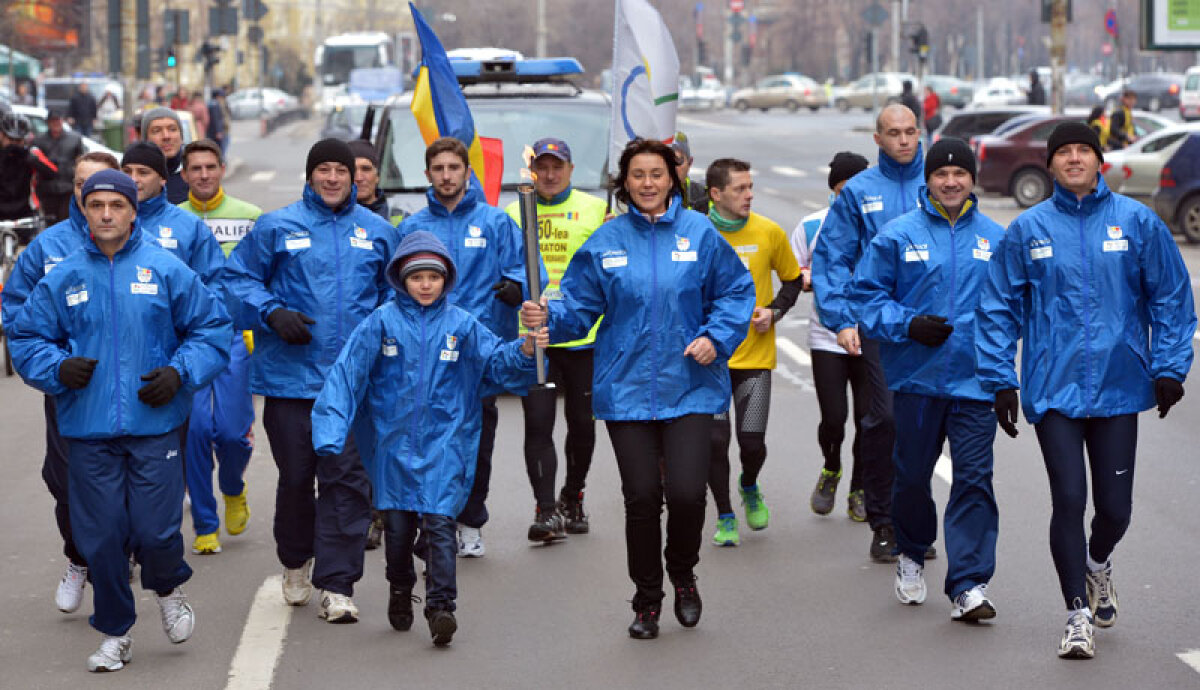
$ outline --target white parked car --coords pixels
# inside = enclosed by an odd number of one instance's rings
[[[247,119],[274,115],[284,111],[299,107],[299,102],[295,97],[279,89],[267,87],[267,88],[252,88],[240,89],[227,96],[227,103],[233,119]]]
[[[1105,153],[1101,171],[1109,188],[1116,192],[1135,198],[1149,205],[1153,194],[1159,183],[1163,167],[1180,146],[1188,134],[1200,132],[1200,122],[1166,127],[1142,137],[1126,148]]]
[[[680,75],[680,94],[679,107],[683,110],[711,110],[724,107],[726,95],[725,90],[719,79],[708,74],[698,78]]]
[[[974,107],[983,107],[1026,104],[1029,100],[1026,92],[1012,80],[1005,78],[996,78],[977,88],[970,104]]]

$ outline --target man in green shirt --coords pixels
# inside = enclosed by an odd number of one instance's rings
[[[218,483],[224,497],[226,531],[232,535],[240,534],[247,526],[249,515],[243,476],[252,452],[253,401],[248,378],[249,345],[243,335],[235,331],[230,333],[232,341],[229,366],[208,386],[196,392],[189,421],[186,451],[186,480],[196,537],[192,549],[195,554],[218,554],[221,548],[217,535],[220,521],[217,515],[212,479],[214,449],[219,462]],[[259,207],[227,195],[221,185],[226,170],[224,157],[218,144],[208,139],[200,139],[185,146],[182,157],[182,176],[189,186],[188,199],[178,206],[201,217],[212,231],[227,257],[240,239],[250,232],[262,211]]]
[[[547,351],[550,377],[563,392],[567,432],[565,443],[566,479],[556,504],[554,489],[557,460],[553,437],[556,408],[556,389],[532,390],[522,399],[525,421],[524,448],[527,470],[537,506],[534,521],[528,532],[528,539],[534,543],[564,539],[567,533],[580,534],[589,532],[589,522],[583,507],[583,490],[595,443],[595,433],[591,405],[593,362],[592,344],[597,330],[594,326],[587,337],[581,340],[552,345]],[[574,253],[604,221],[607,212],[606,201],[573,188],[570,181],[573,168],[570,149],[565,141],[544,137],[533,145],[534,158],[531,164],[535,179],[540,252],[550,281],[544,294],[550,299],[560,299],[559,283]],[[520,215],[518,202],[512,202],[505,211],[519,223]]]

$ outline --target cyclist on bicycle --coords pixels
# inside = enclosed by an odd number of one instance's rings
[[[18,220],[36,215],[35,201],[32,197],[34,174],[49,178],[57,174],[57,168],[38,148],[27,146],[31,128],[28,119],[14,112],[9,112],[0,116],[0,220]]]

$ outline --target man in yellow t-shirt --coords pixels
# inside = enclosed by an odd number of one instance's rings
[[[528,531],[528,541],[547,542],[565,538],[567,534],[583,534],[589,531],[588,518],[583,508],[583,491],[595,444],[595,434],[591,403],[593,366],[592,345],[596,332],[595,325],[585,339],[552,345],[546,352],[550,377],[563,392],[567,432],[565,441],[566,475],[564,484],[556,503],[554,489],[557,461],[553,433],[557,405],[555,389],[532,390],[522,400],[525,422],[524,448],[527,470],[536,503],[534,520]],[[605,220],[606,201],[573,188],[571,182],[573,167],[570,148],[566,142],[555,138],[543,138],[534,143],[531,168],[535,175],[540,252],[550,281],[544,294],[550,299],[560,299],[559,283],[574,253]],[[515,201],[505,209],[513,219],[520,223],[519,203]]]
[[[769,515],[757,480],[767,455],[765,437],[770,400],[771,372],[777,364],[774,325],[796,301],[802,286],[801,272],[786,235],[778,224],[752,211],[753,183],[749,163],[731,158],[721,158],[707,168],[706,179],[711,206],[707,217],[734,248],[751,274],[756,287],[756,305],[746,338],[728,361],[733,393],[733,407],[737,417],[737,435],[742,469],[738,486],[745,511],[747,525],[753,530],[766,529]],[[714,422],[709,485],[718,509],[718,526],[712,542],[719,546],[736,546],[740,540],[729,492],[730,465],[728,455],[731,433],[728,413],[723,413]],[[779,293],[774,294],[771,272],[779,276],[782,283]]]

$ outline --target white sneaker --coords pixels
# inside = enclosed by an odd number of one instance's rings
[[[960,593],[954,600],[951,614],[952,620],[971,621],[977,621],[991,619],[997,615],[994,605],[986,596],[986,584],[975,586]]]
[[[1094,617],[1094,623],[1096,627],[1107,628],[1113,626],[1116,621],[1118,613],[1118,605],[1117,594],[1112,580],[1113,568],[1111,559],[1099,570],[1086,572],[1086,590],[1089,608]]]
[[[911,605],[919,605],[925,601],[927,594],[927,589],[923,574],[923,567],[904,554],[899,554],[896,567],[895,592],[898,599],[901,603]]]
[[[87,580],[87,567],[68,562],[67,568],[57,587],[55,601],[58,609],[65,613],[75,612],[81,606],[83,593]]]
[[[87,661],[87,667],[90,672],[102,672],[117,671],[123,668],[125,664],[131,662],[131,638],[127,636],[116,637],[106,636],[99,649],[90,656]]]
[[[194,629],[194,612],[181,588],[177,586],[170,594],[164,597],[155,596],[160,608],[163,630],[170,641],[175,644],[181,643],[190,638]]]
[[[314,560],[310,559],[300,568],[291,569],[285,568],[282,584],[283,596],[286,604],[293,606],[304,606],[308,604],[312,596],[313,588],[310,575]]]
[[[1094,657],[1094,632],[1090,612],[1086,609],[1077,609],[1071,612],[1057,653],[1060,658],[1071,659],[1089,659]]]
[[[330,623],[356,623],[359,611],[349,596],[333,592],[323,591],[322,593],[319,616]]]
[[[481,529],[459,524],[458,529],[459,545],[458,556],[464,558],[479,558],[485,556],[485,548],[481,533]]]

